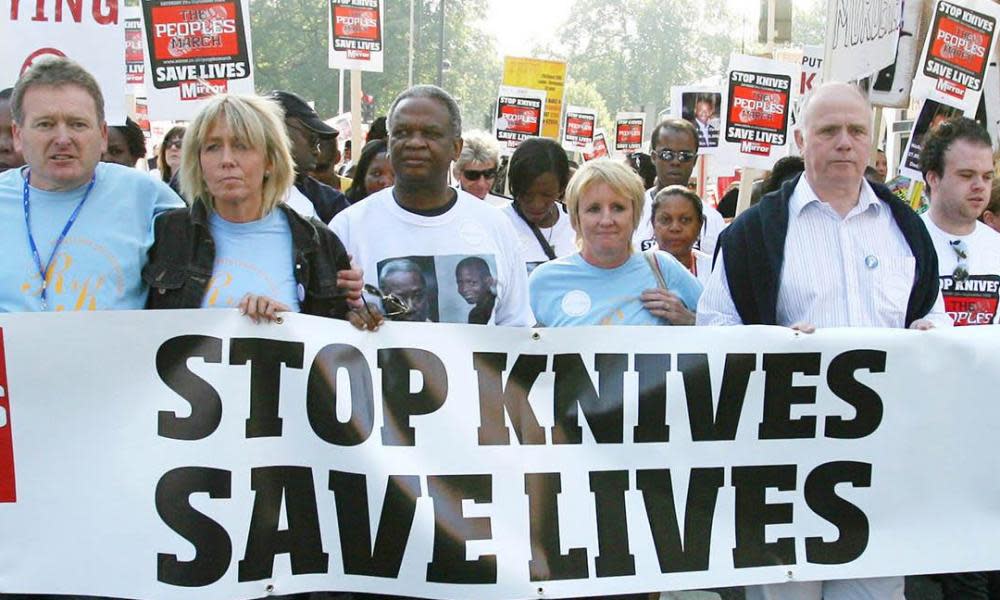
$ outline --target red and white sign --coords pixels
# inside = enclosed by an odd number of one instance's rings
[[[949,276],[941,278],[943,297],[946,311],[953,318],[955,326],[982,325],[989,325],[995,323],[1000,302],[1000,275],[971,275],[962,281]]]
[[[982,0],[966,0],[960,3],[939,0],[935,6],[914,89],[914,95],[923,98],[931,98],[952,103],[966,111],[975,111],[982,94],[990,57],[994,51],[997,39],[996,29],[1000,16],[1000,5]]]
[[[132,86],[141,87],[144,83],[145,68],[143,30],[141,12],[138,7],[126,7],[124,20],[125,42],[125,58],[127,83]]]
[[[774,60],[738,55],[733,55],[727,75],[723,153],[731,164],[744,167],[769,169],[775,161],[788,154],[791,134],[790,127],[793,101],[796,89],[801,85],[799,65]]]
[[[602,129],[597,129],[595,132],[593,144],[593,152],[584,152],[584,160],[588,161],[596,159],[609,157],[610,155],[606,139],[606,132]]]
[[[147,53],[146,60],[148,77],[147,87],[150,110],[159,119],[188,120],[195,116],[207,98],[219,93],[228,92],[254,94],[248,0],[207,1],[203,0],[147,0],[142,4]]]
[[[616,115],[614,147],[615,151],[621,153],[629,153],[639,151],[642,149],[645,137],[645,114],[640,112],[621,112]]]
[[[13,452],[11,414],[6,366],[4,341],[2,328],[0,328],[0,503],[11,503],[16,501],[15,465]]]
[[[564,119],[562,147],[569,152],[588,152],[593,149],[594,137],[596,129],[597,114],[594,109],[572,106],[567,106]]]
[[[383,0],[329,0],[329,26],[328,30],[329,52],[329,68],[356,69],[373,72],[383,72],[383,43]]]
[[[81,64],[96,78],[104,97],[106,121],[110,125],[123,125],[127,114],[125,57],[121,47],[125,36],[121,0],[107,0],[100,2],[67,2],[63,0],[37,0],[30,3],[24,0],[13,0],[4,3],[0,13],[0,55],[5,59],[0,62],[0,88],[12,86],[18,78],[35,60],[47,56],[66,56]]]
[[[522,141],[530,137],[538,137],[541,133],[544,117],[545,91],[501,86],[499,92],[495,111],[494,132],[496,138],[504,155],[511,154]]]

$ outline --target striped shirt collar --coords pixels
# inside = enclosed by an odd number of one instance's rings
[[[815,203],[819,205],[825,204],[818,197],[807,180],[805,173],[800,178],[789,200],[789,219],[795,219],[806,206]],[[862,177],[858,203],[848,214],[844,219],[845,220],[869,210],[873,206],[876,213],[881,210],[881,202],[867,180]]]

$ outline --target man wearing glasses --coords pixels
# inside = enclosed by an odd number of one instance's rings
[[[499,154],[499,148],[493,137],[483,132],[474,131],[463,134],[464,145],[458,159],[454,164],[453,175],[459,184],[459,188],[485,201],[489,204],[500,207],[510,202],[510,199],[490,193],[498,172]]]
[[[957,326],[996,324],[1000,291],[1000,235],[977,220],[989,204],[993,174],[991,137],[984,128],[971,119],[960,117],[941,124],[926,136],[920,159],[921,170],[930,193],[930,208],[922,217],[934,243],[938,258],[941,289],[947,311]],[[984,574],[971,573],[950,577],[963,579]]]
[[[295,165],[295,182],[286,202],[299,213],[307,217],[316,216],[325,223],[329,223],[335,215],[349,205],[347,198],[339,191],[311,177],[309,173],[316,169],[320,153],[320,138],[335,138],[339,133],[321,120],[315,110],[296,94],[284,91],[273,91],[268,97],[282,106],[285,113],[285,122],[290,144],[290,149]]]
[[[653,199],[660,190],[671,185],[687,186],[694,168],[698,149],[698,134],[691,122],[681,119],[671,118],[663,121],[653,129],[650,141],[651,155],[656,171],[656,185],[647,190],[641,219],[633,237],[634,246],[642,250],[655,247],[656,243],[651,222],[651,207]],[[696,248],[710,255],[714,254],[717,239],[725,224],[723,217],[716,209],[703,202],[704,224]]]

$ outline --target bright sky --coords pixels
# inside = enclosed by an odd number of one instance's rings
[[[574,0],[490,0],[487,22],[491,24],[500,55],[530,56],[531,50],[538,44],[554,40],[554,30],[565,21]],[[743,12],[752,15],[755,19],[758,12],[759,2],[744,0],[724,0],[730,10]],[[795,2],[812,1],[816,0],[795,0]],[[532,17],[525,19],[526,13]]]

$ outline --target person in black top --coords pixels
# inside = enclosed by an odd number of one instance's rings
[[[320,138],[337,136],[337,131],[322,121],[316,112],[298,95],[285,91],[272,91],[268,97],[281,105],[285,114],[285,123],[290,143],[290,149],[295,165],[295,176],[294,185],[313,205],[320,220],[327,224],[339,212],[350,205],[347,198],[340,192],[310,176],[310,172],[316,169],[319,153]]]

